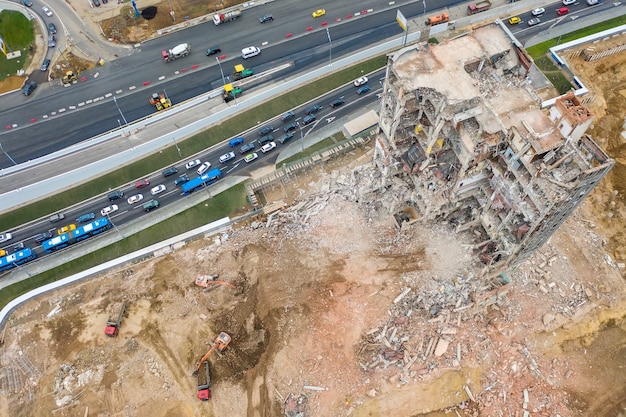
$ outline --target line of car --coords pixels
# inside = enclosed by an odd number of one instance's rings
[[[256,147],[255,142],[259,143],[261,153],[265,154],[277,148],[277,144],[272,133],[276,130],[273,124],[263,126],[256,131],[259,138],[246,144],[244,137],[237,137],[229,140],[229,147],[234,148],[239,147],[239,153],[243,155],[244,162],[249,163],[259,158],[259,154],[253,151]],[[294,137],[294,131],[315,121],[317,112],[323,109],[322,104],[316,103],[305,108],[302,121],[298,122],[296,111],[288,111],[278,118],[285,124],[282,129],[284,133],[278,140],[282,145]],[[119,205],[113,202],[124,197],[124,191],[116,190],[106,194],[110,204],[99,211],[102,216],[107,217],[119,210]],[[207,172],[212,164],[208,161],[203,162],[197,158],[186,162],[185,167],[188,171],[194,168],[199,176]],[[353,85],[357,88],[357,94],[363,94],[370,90],[368,77],[363,76],[354,81]],[[91,221],[96,217],[96,213],[86,213],[76,217],[76,223],[85,223]],[[150,189],[150,195],[155,196],[163,193],[168,190],[166,184],[158,184]],[[126,199],[127,203],[132,206],[144,200],[144,194],[136,193]],[[219,157],[219,163],[226,163],[237,158],[234,151],[229,151]],[[176,175],[180,171],[174,165],[162,171],[162,177],[167,178]],[[159,207],[159,200],[153,199],[143,205],[143,209],[147,212]],[[180,186],[190,180],[188,172],[177,177],[174,182],[174,186]],[[151,182],[147,179],[141,179],[134,183],[134,188],[138,190],[149,187]],[[57,234],[61,235],[76,229],[76,224],[72,223],[57,229]],[[51,238],[49,231],[35,235],[35,242],[40,243]],[[50,223],[55,223],[65,219],[65,215],[60,212],[49,217]],[[343,97],[330,101],[330,108],[337,108],[345,103]],[[0,234],[0,244],[12,239],[12,233]]]
[[[540,23],[541,21],[539,17],[545,13],[545,8],[536,8],[531,11],[533,17],[527,21],[527,26],[534,26]],[[561,7],[556,10],[556,14],[559,16],[567,15],[570,11],[568,7]],[[511,25],[515,25],[521,23],[522,19],[518,16],[514,16],[508,19],[508,23]],[[576,4],[579,0],[562,0],[563,6],[567,6]],[[592,6],[599,4],[601,0],[586,0],[587,5]]]

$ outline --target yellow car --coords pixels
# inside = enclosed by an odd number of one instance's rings
[[[516,17],[511,17],[508,21],[510,25],[518,24],[522,21],[520,17],[514,16]]]
[[[76,225],[75,224],[71,224],[66,226],[65,226],[57,230],[58,235],[61,235],[67,233],[76,229]]]
[[[0,250],[0,257],[3,257],[7,255],[7,252],[5,250],[1,249]]]
[[[320,17],[325,15],[326,13],[325,9],[319,9],[312,13],[312,17],[315,18]]]

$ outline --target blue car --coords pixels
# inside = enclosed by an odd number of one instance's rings
[[[360,95],[364,94],[370,91],[370,86],[368,85],[364,85],[357,89],[357,94]]]
[[[229,146],[231,147],[235,147],[243,143],[244,142],[244,138],[243,137],[240,137],[232,139],[229,142]]]
[[[95,218],[95,213],[88,213],[80,216],[76,219],[76,222],[81,223],[89,222]]]

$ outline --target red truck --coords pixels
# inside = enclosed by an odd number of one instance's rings
[[[472,15],[489,9],[492,5],[492,4],[489,0],[486,0],[468,5],[468,15]]]
[[[116,321],[111,320],[107,321],[105,329],[105,334],[110,337],[117,337],[119,332],[126,309],[126,305],[124,302],[121,307],[120,312]]]

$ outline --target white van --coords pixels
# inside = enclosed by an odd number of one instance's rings
[[[254,46],[253,46],[242,49],[242,58],[245,59],[259,55],[261,51],[260,49]]]

